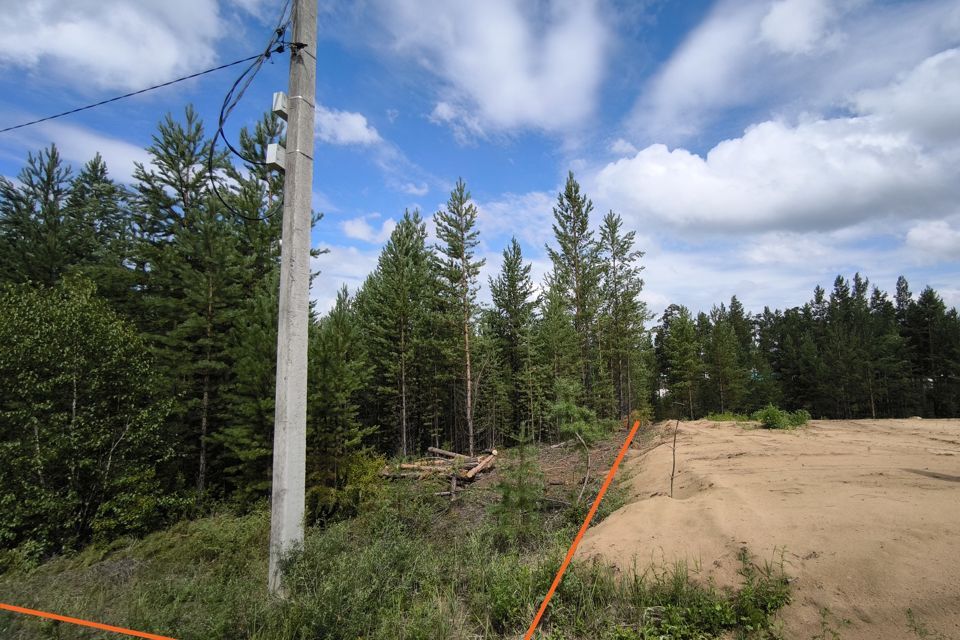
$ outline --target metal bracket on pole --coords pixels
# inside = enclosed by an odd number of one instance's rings
[[[269,168],[284,173],[286,169],[285,163],[286,149],[278,143],[272,143],[267,146],[265,157],[265,161],[268,167]]]
[[[287,100],[287,95],[283,92],[275,92],[273,96],[272,113],[285,121],[288,119]]]

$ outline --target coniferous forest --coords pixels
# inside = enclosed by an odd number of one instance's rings
[[[625,420],[749,412],[769,404],[809,411],[814,418],[955,417],[960,414],[960,318],[932,288],[913,290],[903,277],[891,293],[872,287],[864,275],[838,276],[829,290],[818,286],[803,307],[751,312],[734,297],[700,313],[672,304],[656,319],[643,302],[643,249],[618,213],[596,211],[571,172],[553,207],[553,236],[546,248],[553,268],[538,282],[516,239],[503,248],[503,263],[496,276],[481,282],[477,210],[465,181],[459,179],[440,212],[405,211],[360,290],[342,290],[330,311],[316,309],[311,324],[307,477],[308,517],[315,523],[350,515],[357,506],[353,480],[393,456],[415,456],[430,445],[468,453],[529,441],[544,442],[616,427]],[[0,548],[22,548],[39,557],[126,535],[137,535],[223,505],[248,511],[267,501],[270,486],[282,178],[258,165],[234,166],[223,153],[210,156],[211,133],[190,109],[160,122],[148,151],[151,163],[137,166],[130,186],[114,181],[99,154],[82,167],[68,167],[54,146],[28,157],[16,181],[0,178],[0,533]],[[281,123],[269,115],[239,136],[242,153],[254,159],[282,135]],[[436,242],[428,239],[427,216],[435,220]]]

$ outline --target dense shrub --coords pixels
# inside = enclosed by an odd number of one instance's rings
[[[156,377],[146,349],[133,326],[116,315],[96,294],[91,282],[77,279],[47,290],[24,285],[0,288],[0,509],[0,549],[18,547],[35,555],[74,549],[96,537],[107,541],[123,535],[141,533],[158,524],[158,517],[172,501],[164,496],[156,471],[174,454],[161,429],[171,404],[156,399]]]
[[[810,413],[803,409],[793,412],[785,411],[771,404],[751,414],[751,419],[760,423],[763,428],[772,429],[787,429],[796,428],[805,425],[810,419]]]

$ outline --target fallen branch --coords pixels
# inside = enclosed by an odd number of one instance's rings
[[[434,447],[428,447],[427,451],[435,454],[456,460],[462,459],[465,460],[472,460],[472,458],[468,456],[461,454],[441,449]]]
[[[473,479],[477,474],[486,469],[492,468],[496,462],[497,453],[495,449],[490,455],[480,460],[481,461],[466,474],[466,479]]]
[[[590,473],[590,458],[589,449],[579,433],[576,434],[576,435],[583,447],[586,455],[586,470],[582,486],[577,499],[577,504],[579,505],[582,499],[583,494],[589,481]]]
[[[425,472],[415,473],[417,472],[397,472],[384,469],[380,474],[381,476],[392,479],[424,479],[429,474]]]

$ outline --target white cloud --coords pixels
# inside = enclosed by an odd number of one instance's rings
[[[876,115],[887,120],[892,127],[913,132],[924,142],[942,143],[946,140],[960,138],[960,49],[954,48],[937,54],[929,58],[889,87],[862,91],[854,97],[853,103],[860,113]]]
[[[462,133],[530,127],[560,132],[581,123],[593,113],[603,77],[610,32],[601,18],[599,2],[564,2],[530,3],[519,0],[489,0],[482,2],[464,2],[405,0],[382,1],[378,13],[396,51],[409,55],[444,82],[432,118],[438,122],[460,123]]]
[[[595,176],[596,197],[640,225],[652,222],[698,232],[744,230],[811,229],[836,229],[883,217],[934,218],[955,213],[960,195],[960,182],[955,178],[960,164],[960,146],[953,140],[942,138],[934,145],[924,131],[930,123],[901,105],[922,105],[935,100],[945,101],[952,114],[960,111],[960,73],[954,73],[953,55],[939,54],[923,62],[903,80],[861,98],[872,110],[866,114],[837,118],[810,118],[793,125],[776,119],[751,126],[741,137],[720,142],[703,157],[682,148],[670,150],[663,144],[650,145],[634,155],[606,165]],[[919,108],[939,113],[940,106]]]
[[[465,108],[453,105],[445,101],[439,101],[427,118],[435,124],[447,125],[451,128],[457,141],[461,144],[466,144],[477,138],[485,137],[484,129],[479,118]]]
[[[76,86],[121,89],[137,89],[210,66],[216,59],[215,42],[222,36],[222,24],[216,0],[143,0],[136,2],[121,0],[32,0],[28,2],[6,2],[0,14],[0,65],[25,68],[71,82]]]
[[[395,221],[391,218],[388,218],[383,221],[379,229],[375,229],[367,220],[369,218],[380,218],[379,214],[372,214],[343,221],[340,226],[345,235],[350,238],[361,240],[365,242],[380,244],[384,243],[389,237],[396,225]]]
[[[610,151],[615,154],[622,155],[632,155],[637,153],[638,149],[631,143],[622,138],[617,138],[610,146]]]
[[[106,163],[110,176],[120,182],[131,183],[136,161],[148,166],[151,161],[150,155],[143,147],[81,127],[60,122],[47,122],[9,134],[7,139],[23,150],[22,156],[16,159],[21,163],[28,152],[34,152],[55,143],[62,157],[77,170],[99,152]]]
[[[352,294],[358,290],[368,276],[376,267],[379,254],[379,250],[364,251],[355,247],[335,245],[329,248],[329,252],[311,259],[311,270],[320,274],[312,281],[311,298],[315,303],[317,313],[324,314],[333,307],[338,291],[345,284]]]
[[[643,89],[631,118],[632,126],[650,141],[682,142],[699,134],[729,108],[744,108],[743,118],[763,111],[795,116],[807,110],[819,113],[843,106],[855,92],[888,84],[900,73],[938,52],[960,45],[960,7],[955,0],[919,0],[908,3],[881,4],[867,0],[721,0]]]
[[[934,262],[943,261],[956,262],[960,261],[960,228],[954,228],[945,220],[922,222],[911,228],[906,235],[906,246],[911,250],[924,262]]]
[[[400,185],[400,190],[407,194],[419,197],[425,196],[430,190],[428,185],[424,182],[419,183],[407,182]]]
[[[760,23],[760,38],[776,50],[785,53],[809,53],[822,42],[827,34],[827,26],[835,15],[834,3],[823,0],[777,0],[770,8]]]
[[[505,193],[496,200],[476,203],[478,210],[478,227],[482,242],[505,242],[513,235],[526,245],[542,249],[545,242],[552,238],[552,208],[555,203],[555,194],[537,191],[521,194]]]
[[[365,116],[359,113],[332,109],[319,104],[316,107],[316,135],[320,141],[336,145],[348,145],[352,144],[367,145],[379,143],[382,139],[376,129],[369,124]]]

